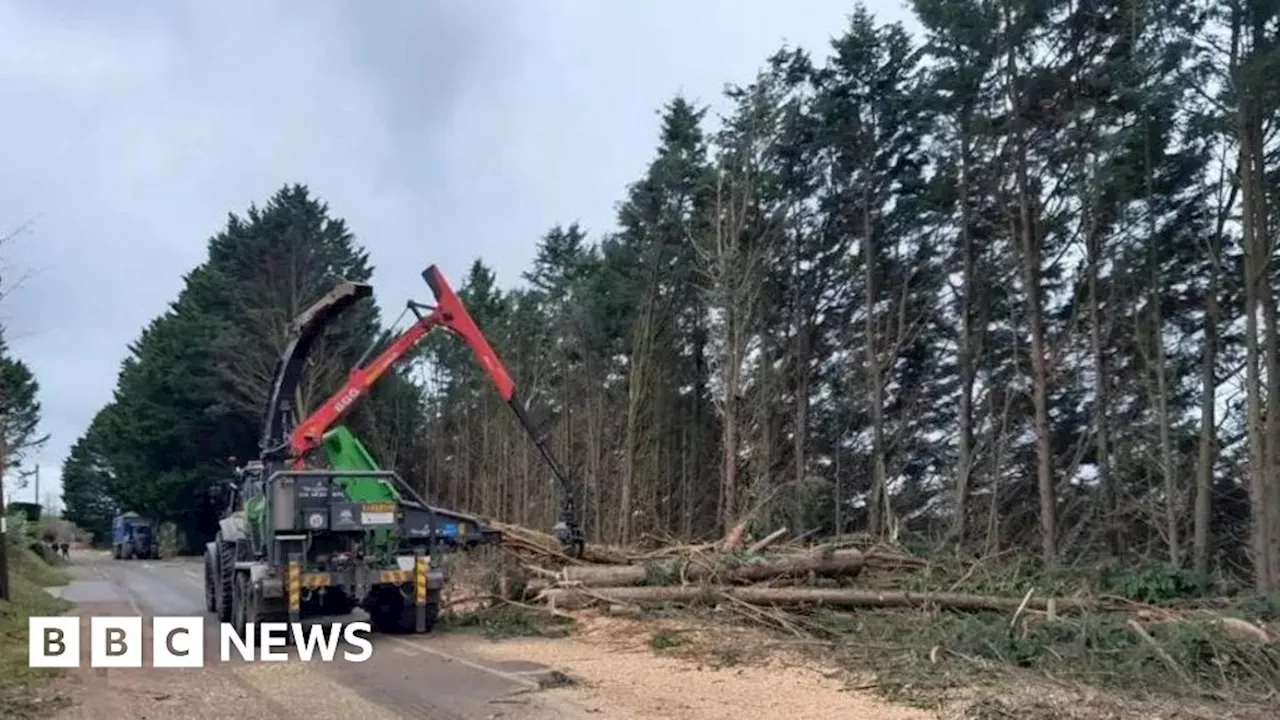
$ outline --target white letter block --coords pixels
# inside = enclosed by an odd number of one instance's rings
[[[90,640],[91,658],[90,667],[139,668],[143,666],[142,644],[144,635],[141,617],[103,616],[91,617],[91,636]]]
[[[80,618],[75,616],[60,616],[56,617],[30,617],[28,622],[29,632],[29,666],[49,668],[74,668],[80,666]]]
[[[195,668],[204,666],[204,619],[200,617],[154,617],[153,622],[153,666],[159,668]]]

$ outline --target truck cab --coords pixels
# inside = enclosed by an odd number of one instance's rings
[[[158,559],[158,548],[152,523],[148,520],[132,512],[116,516],[113,525],[113,558],[118,559]]]

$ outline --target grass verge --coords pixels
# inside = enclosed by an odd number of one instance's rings
[[[61,568],[49,565],[28,548],[9,544],[8,551],[10,578],[10,601],[0,600],[0,704],[4,717],[22,720],[43,717],[65,706],[70,701],[65,696],[50,690],[47,684],[61,671],[28,667],[28,617],[58,615],[70,608],[70,603],[52,596],[42,588],[67,584],[69,577]]]

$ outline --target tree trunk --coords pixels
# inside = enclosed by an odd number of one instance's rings
[[[1103,318],[1099,293],[1099,269],[1102,262],[1102,243],[1101,232],[1097,222],[1097,208],[1091,209],[1089,234],[1087,241],[1088,256],[1087,261],[1091,348],[1095,370],[1094,386],[1095,392],[1095,422],[1096,464],[1103,497],[1103,517],[1111,553],[1116,556],[1120,553],[1122,532],[1117,518],[1118,498],[1111,467],[1111,457],[1109,423],[1110,395],[1109,391],[1110,379],[1103,336]],[[1090,197],[1097,198],[1096,191]]]
[[[1052,464],[1053,460],[1049,432],[1048,386],[1049,380],[1040,282],[1041,274],[1041,249],[1033,219],[1031,191],[1028,166],[1028,148],[1020,117],[1022,102],[1017,85],[1018,72],[1014,54],[1010,49],[1006,59],[1010,100],[1014,114],[1015,175],[1018,215],[1018,235],[1020,239],[1027,323],[1029,327],[1036,448],[1042,559],[1046,567],[1054,567],[1057,561],[1056,542],[1056,489]]]
[[[872,478],[870,497],[868,501],[869,523],[868,532],[877,537],[883,535],[886,529],[888,499],[887,494],[887,471],[884,453],[884,386],[881,370],[882,359],[880,353],[876,317],[876,303],[878,292],[876,285],[877,255],[870,206],[869,190],[864,190],[863,205],[863,249],[865,306],[864,331],[867,401],[870,414],[872,438]]]
[[[959,193],[963,271],[961,307],[961,336],[959,342],[958,370],[960,377],[960,394],[958,414],[958,453],[955,483],[955,514],[952,531],[956,544],[962,547],[966,541],[969,487],[974,461],[973,395],[976,377],[976,330],[974,326],[974,298],[977,291],[974,252],[969,203],[970,142],[968,129],[969,113],[967,107],[960,120],[961,134]]]
[[[1024,606],[1024,598],[974,595],[955,593],[921,593],[835,588],[699,586],[644,586],[583,589],[557,588],[545,590],[541,596],[555,607],[569,609],[580,607],[599,601],[617,604],[659,604],[673,602],[713,604],[727,597],[754,605],[811,605],[850,608],[927,607],[933,606],[956,610],[1013,612]],[[1097,604],[1087,599],[1031,597],[1025,600],[1025,609],[1047,611],[1051,599],[1058,611],[1092,610]]]
[[[706,563],[672,564],[672,582],[754,582],[774,579],[788,575],[814,574],[826,577],[852,577],[858,575],[864,566],[863,554],[855,549],[846,549],[835,552],[821,551],[775,557],[734,567],[719,567]],[[600,587],[642,585],[651,579],[654,573],[649,565],[598,565],[594,566],[567,566],[560,573],[561,580],[589,587]]]
[[[1244,93],[1240,100],[1238,123],[1239,155],[1238,164],[1242,194],[1242,241],[1245,252],[1244,262],[1247,426],[1249,450],[1250,497],[1252,513],[1251,533],[1256,589],[1264,594],[1272,589],[1274,580],[1271,574],[1270,523],[1266,438],[1263,417],[1258,318],[1262,293],[1266,292],[1265,260],[1262,254],[1263,243],[1258,225],[1260,210],[1259,196],[1261,192],[1260,181],[1258,122],[1248,93]]]
[[[1211,509],[1214,468],[1216,456],[1216,398],[1217,326],[1220,321],[1219,292],[1219,265],[1218,246],[1216,242],[1209,250],[1210,274],[1203,331],[1205,338],[1202,350],[1201,373],[1202,385],[1194,509],[1193,550],[1195,571],[1202,576],[1207,576],[1209,569],[1209,553],[1211,533]]]

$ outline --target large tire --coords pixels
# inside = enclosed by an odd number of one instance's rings
[[[229,621],[237,633],[244,639],[247,625],[251,621],[250,617],[249,586],[248,587],[249,578],[247,573],[234,573],[230,617]]]
[[[207,612],[217,612],[217,591],[216,576],[214,570],[215,562],[215,556],[206,550],[204,561],[204,578],[206,609]]]
[[[235,544],[222,542],[220,534],[216,541],[218,556],[218,578],[219,598],[218,613],[220,622],[231,622],[233,590],[235,572]]]
[[[412,634],[416,632],[416,607],[412,602],[405,601],[398,603],[383,603],[369,610],[372,629],[376,632],[386,634]],[[431,633],[437,621],[439,612],[439,602],[437,598],[426,605],[426,614],[425,633]]]
[[[350,614],[355,607],[355,601],[348,595],[340,591],[331,590],[325,594],[323,601],[319,603],[319,614],[327,616],[342,616]]]

